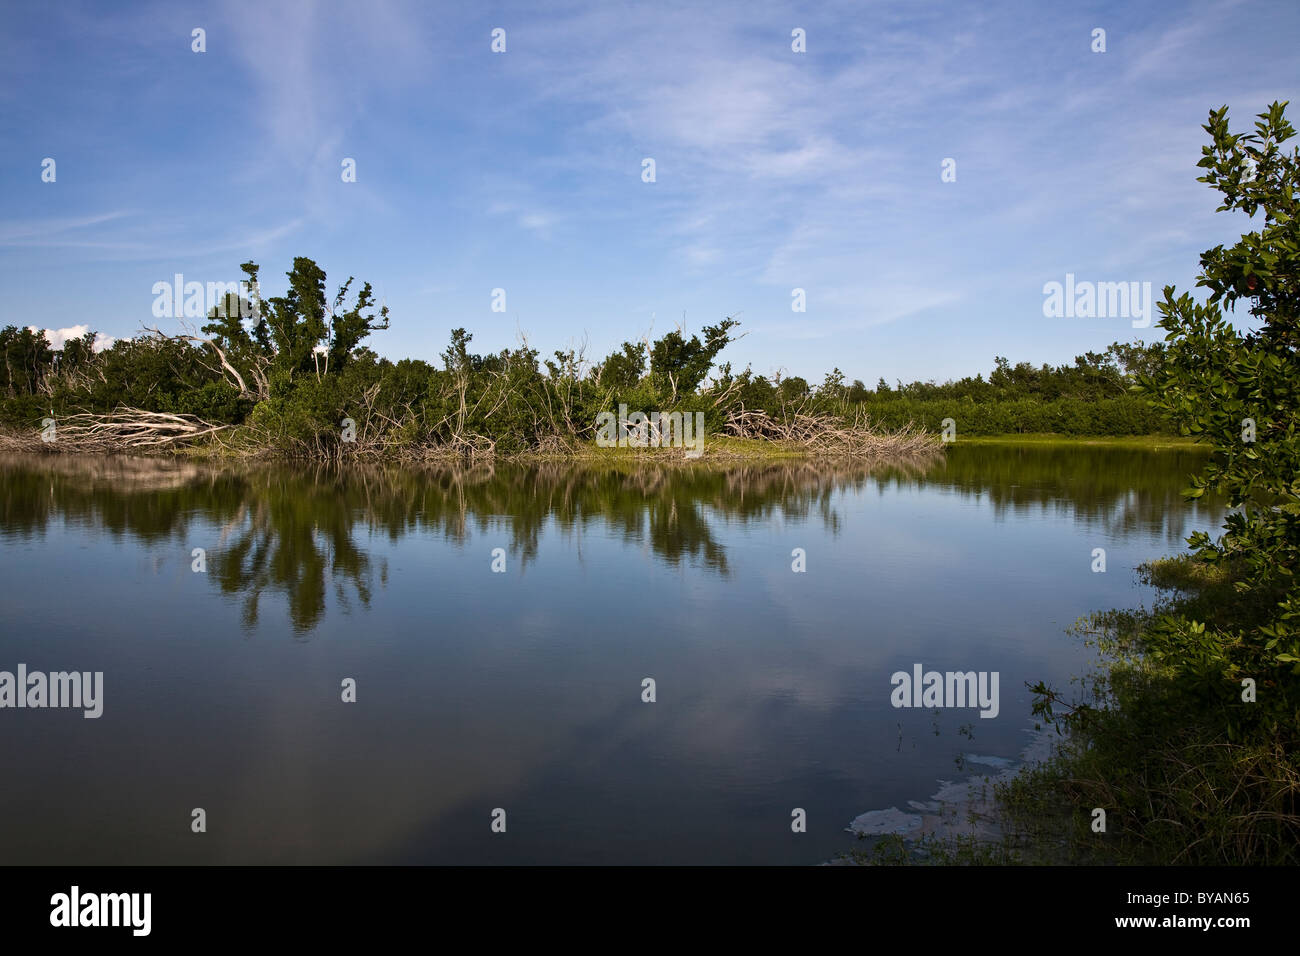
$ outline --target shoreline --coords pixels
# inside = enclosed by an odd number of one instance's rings
[[[867,811],[855,817],[845,829],[869,845],[866,849],[856,848],[831,861],[829,865],[873,865],[868,855],[885,839],[896,840],[913,863],[926,864],[933,850],[950,849],[965,844],[967,849],[977,846],[993,848],[1009,835],[1004,826],[1006,811],[997,794],[997,788],[1042,765],[1055,755],[1057,738],[1049,729],[1038,726],[1023,729],[1029,739],[1015,758],[967,753],[962,755],[962,767],[969,771],[975,766],[988,766],[990,771],[970,774],[963,780],[937,779],[938,789],[926,800],[909,800],[905,811],[895,806]]]
[[[377,447],[365,444],[352,449],[337,445],[338,455],[306,455],[266,444],[229,445],[212,441],[143,447],[86,446],[43,442],[38,435],[0,426],[0,450],[34,454],[129,455],[144,457],[220,461],[297,461],[382,464],[411,464],[465,461],[612,463],[684,464],[768,461],[914,461],[942,458],[950,447],[963,445],[1036,448],[1090,447],[1158,451],[1209,451],[1202,444],[1185,437],[1158,435],[1124,436],[1071,436],[1043,433],[967,436],[943,443],[937,436],[931,445],[919,447],[913,442],[892,449],[889,434],[881,435],[881,446],[866,452],[859,449],[811,448],[759,438],[742,438],[721,435],[709,436],[700,452],[692,457],[679,448],[606,448],[593,445],[568,445],[555,448],[508,452],[448,446]]]
[[[947,447],[935,436],[932,442],[920,444],[914,439],[896,441],[891,434],[880,434],[878,444],[871,447],[813,448],[766,439],[711,435],[694,456],[681,447],[607,448],[594,445],[561,445],[551,448],[498,453],[492,448],[443,445],[413,446],[335,445],[336,454],[300,454],[291,449],[264,444],[228,444],[213,441],[147,446],[45,442],[37,435],[0,426],[0,451],[44,455],[129,456],[170,459],[239,462],[297,462],[389,465],[464,462],[534,462],[685,464],[732,462],[911,462],[942,459]]]

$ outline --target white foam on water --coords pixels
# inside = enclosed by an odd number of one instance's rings
[[[991,755],[964,755],[965,762],[1001,770],[995,775],[976,775],[960,781],[938,780],[939,788],[928,801],[909,800],[907,806],[917,813],[906,813],[895,807],[863,813],[854,819],[846,830],[864,836],[895,834],[911,839],[927,836],[949,837],[959,835],[975,836],[980,839],[996,839],[999,835],[994,785],[1009,781],[1022,770],[1037,764],[1051,756],[1056,735],[1046,730],[1028,730],[1030,740],[1017,760]]]
[[[963,757],[967,763],[991,766],[1000,769],[1010,767],[1015,765],[1016,761],[1001,757],[968,754]]]
[[[896,806],[887,809],[871,811],[860,815],[852,821],[849,831],[864,835],[906,834],[921,827],[923,821],[921,816],[902,812]]]

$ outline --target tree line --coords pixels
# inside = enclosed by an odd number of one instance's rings
[[[471,350],[472,334],[456,327],[438,361],[380,358],[366,343],[372,333],[389,327],[388,309],[377,305],[369,282],[354,292],[351,276],[329,297],[325,273],[311,258],[297,257],[283,295],[261,299],[258,264],[243,263],[249,300],[230,292],[208,312],[204,326],[175,335],[151,328],[96,353],[93,331],[54,350],[41,333],[12,325],[0,330],[0,421],[14,428],[36,428],[45,416],[130,409],[194,416],[207,422],[241,427],[274,448],[319,448],[339,441],[341,420],[352,419],[360,439],[398,446],[490,447],[498,452],[517,452],[592,442],[598,415],[625,403],[629,409],[703,411],[710,433],[723,432],[739,412],[763,412],[778,422],[809,415],[819,421],[866,420],[886,429],[913,424],[938,432],[945,418],[955,419],[961,433],[1053,432],[1070,435],[1129,435],[1161,432],[1164,419],[1149,403],[1129,393],[1138,375],[1157,369],[1164,345],[1114,345],[1061,366],[1015,364],[999,356],[990,374],[949,381],[865,385],[834,368],[816,385],[801,377],[738,371],[718,357],[737,336],[738,320],[728,317],[691,335],[679,327],[653,340],[628,341],[602,359],[590,360],[581,347],[555,351],[547,358],[527,342],[486,355]]]

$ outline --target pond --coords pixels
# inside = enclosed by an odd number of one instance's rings
[[[0,861],[10,864],[293,863],[660,863],[815,864],[855,846],[848,825],[862,812],[925,799],[972,756],[989,763],[1017,758],[1033,725],[1027,682],[1069,683],[1091,654],[1067,628],[1084,613],[1151,602],[1133,569],[1145,560],[1183,550],[1185,535],[1220,524],[1222,506],[1179,496],[1204,458],[1192,451],[961,445],[931,468],[781,462],[733,465],[519,465],[339,469],[124,458],[10,457],[0,461],[0,570],[5,586],[0,671],[103,673],[99,717],[75,708],[0,707]],[[998,675],[998,707],[894,707],[891,675],[916,669]]]

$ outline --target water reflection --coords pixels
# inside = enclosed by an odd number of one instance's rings
[[[1151,451],[1136,449],[1088,447],[1011,447],[958,445],[938,466],[921,476],[893,479],[900,483],[952,489],[967,497],[987,498],[998,521],[1010,514],[1024,515],[1036,510],[1072,518],[1075,522],[1115,537],[1138,532],[1159,537],[1175,547],[1181,546],[1185,522],[1215,521],[1224,504],[1212,494],[1188,503],[1180,492],[1189,485],[1188,477],[1200,471],[1208,454],[1198,449]]]
[[[295,468],[273,465],[221,466],[165,459],[8,456],[0,459],[0,536],[6,539],[42,536],[56,523],[132,536],[145,544],[206,549],[208,581],[241,601],[244,626],[256,627],[261,599],[268,593],[284,594],[294,628],[308,632],[323,620],[331,591],[340,607],[369,606],[374,589],[387,581],[386,562],[372,557],[369,537],[378,534],[394,541],[411,534],[432,535],[461,546],[476,532],[508,535],[510,556],[525,566],[537,560],[543,532],[551,526],[570,536],[594,526],[648,548],[666,566],[690,565],[723,577],[731,574],[721,526],[817,520],[830,536],[841,531],[841,495],[873,489],[882,496],[891,489],[934,488],[989,501],[998,519],[1039,509],[1115,536],[1140,531],[1177,545],[1186,522],[1219,511],[1216,501],[1185,502],[1179,492],[1204,458],[1196,452],[958,446],[934,466],[804,462],[620,466],[559,463],[429,467]]]
[[[1219,523],[1205,504],[1192,508],[1177,495],[1198,461],[1183,454],[958,447],[926,471],[792,462],[619,468],[542,464],[524,467],[316,469],[57,456],[0,460],[0,572],[7,584],[0,665],[105,671],[104,719],[26,709],[6,712],[0,764],[13,770],[0,790],[0,843],[10,863],[818,863],[853,845],[843,828],[865,811],[927,797],[962,754],[1015,758],[1030,720],[1027,682],[1065,683],[1083,669],[1085,649],[1063,631],[1081,613],[1145,601],[1129,569],[1182,543],[1165,539]],[[999,718],[892,708],[890,674],[914,666],[1001,673]],[[218,826],[197,842],[187,826],[198,793]],[[510,807],[511,839],[499,840],[486,826],[491,808]],[[804,807],[815,825],[799,836],[789,831],[790,807]],[[1112,573],[1092,573],[1091,550],[1106,546]],[[508,550],[508,574],[489,574],[492,548]],[[359,704],[340,701],[342,679],[356,678]],[[807,574],[791,573],[793,548],[807,549]],[[207,574],[191,573],[192,549],[207,550]],[[644,677],[658,680],[658,703],[641,700]]]

